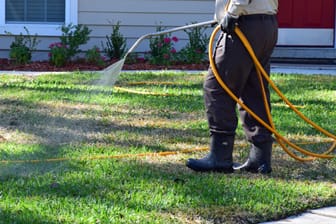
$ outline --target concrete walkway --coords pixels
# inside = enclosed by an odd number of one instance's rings
[[[269,222],[261,223],[262,224],[336,224],[336,207],[327,207],[325,208],[318,209],[312,210],[310,210],[300,215],[296,216],[292,216],[282,220]]]
[[[295,74],[299,74],[316,75],[320,74],[327,75],[336,75],[336,63],[335,65],[331,64],[287,64],[273,63],[271,66],[271,72],[274,73]]]

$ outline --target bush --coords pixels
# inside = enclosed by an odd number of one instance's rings
[[[27,28],[25,26],[24,28],[26,32],[26,36],[21,33],[15,37],[14,41],[11,43],[10,47],[10,51],[9,55],[12,60],[17,64],[25,64],[29,62],[30,62],[32,55],[32,51],[34,51],[39,42],[37,39],[37,33],[33,36],[31,36]],[[7,32],[5,32],[9,35],[13,35],[11,33]]]
[[[107,56],[111,59],[119,59],[123,57],[125,55],[126,51],[126,40],[120,32],[120,23],[118,20],[117,24],[112,26],[112,32],[110,36],[106,35],[106,48],[102,42],[102,47]]]
[[[70,24],[66,26],[64,24],[61,28],[62,32],[62,36],[60,38],[60,43],[54,43],[49,46],[50,50],[50,54],[49,55],[51,63],[58,67],[63,66],[66,62],[70,60],[77,54],[81,52],[79,46],[87,43],[89,39],[89,35],[91,32],[86,25],[76,25]]]
[[[62,44],[61,42],[56,42],[58,43],[53,43],[49,45],[50,50],[49,57],[50,62],[57,67],[60,67],[65,65],[67,61],[67,50],[68,52],[67,46]]]
[[[31,59],[31,53],[28,47],[27,46],[15,43],[12,43],[10,47],[10,59],[12,59],[13,60],[15,64],[27,64]]]
[[[63,33],[61,37],[60,36],[61,42],[62,44],[68,47],[67,54],[68,59],[70,59],[80,52],[79,46],[87,43],[90,38],[89,35],[92,31],[85,25],[74,25],[70,24],[66,26],[64,24],[61,29]]]
[[[103,66],[105,64],[104,59],[101,55],[100,49],[96,46],[92,47],[94,48],[89,49],[86,53],[86,61],[93,64],[100,66]]]
[[[170,65],[175,59],[176,51],[174,47],[174,43],[178,42],[178,38],[174,36],[174,37],[171,38],[169,34],[163,34],[158,36],[152,37],[150,39],[150,52],[149,61],[151,64],[160,65]],[[162,31],[162,27],[160,25],[157,29],[157,33],[158,32]]]
[[[180,60],[181,60],[187,63],[196,63],[196,64],[200,63],[205,59],[207,47],[208,47],[209,38],[207,34],[205,32],[206,28],[204,27],[196,27],[189,30],[185,30],[185,33],[188,35],[189,41],[186,46],[180,52]]]

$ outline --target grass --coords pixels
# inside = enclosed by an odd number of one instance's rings
[[[205,74],[194,74],[168,72],[142,73],[122,73],[115,89],[94,85],[99,78],[98,74],[71,73],[62,75],[24,76],[1,76],[0,85],[0,210],[0,223],[255,223],[283,218],[310,209],[336,204],[336,159],[299,163],[288,156],[277,144],[274,148],[273,159],[273,173],[269,175],[238,173],[226,175],[216,173],[202,174],[187,169],[184,164],[188,157],[202,157],[207,152],[180,153],[168,156],[135,156],[140,153],[151,153],[167,151],[177,152],[187,149],[206,148],[209,140],[202,95],[202,82]],[[336,107],[336,77],[273,74],[272,79],[284,93],[305,115],[330,132],[335,133]],[[284,105],[276,94],[272,92],[274,122],[281,133],[293,141],[302,144],[304,148],[316,152],[324,152],[331,145],[330,140],[300,120]],[[242,162],[246,159],[249,147],[240,126],[237,132],[234,156],[235,161]],[[115,157],[126,153],[134,156],[119,158]],[[153,96],[139,93],[155,93]],[[125,90],[139,91],[132,93]]]

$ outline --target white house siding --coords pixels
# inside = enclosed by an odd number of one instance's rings
[[[113,25],[120,21],[120,31],[127,40],[127,46],[128,48],[141,36],[145,34],[155,32],[157,27],[160,25],[165,28],[169,28],[186,25],[195,22],[201,22],[214,19],[213,18],[215,0],[124,0],[78,0],[78,23],[87,25],[92,30],[89,42],[80,48],[87,50],[95,45],[101,48],[101,44],[106,42],[106,35],[111,35]],[[59,40],[57,36],[48,36],[44,35],[39,38],[41,41],[37,48],[37,52],[33,54],[33,60],[43,60],[47,58],[47,53],[49,44]],[[13,38],[4,35],[0,35],[0,57],[8,57],[8,50]],[[178,37],[181,40],[175,45],[178,49],[185,45],[186,41],[186,35],[183,31],[172,34]],[[136,50],[140,52],[149,51],[149,46],[148,41],[143,41]],[[22,25],[22,33],[26,33],[25,32]],[[211,28],[207,33],[211,34]]]
[[[127,39],[128,48],[141,36],[145,34],[155,32],[159,25],[166,29],[181,26],[195,22],[201,22],[213,19],[214,4],[214,0],[200,0],[196,1],[190,0],[114,0],[97,0],[94,5],[91,0],[81,0],[79,6],[79,23],[88,25],[92,31],[91,36],[91,40],[86,47],[91,47],[94,45],[101,46],[101,41],[105,42],[105,36],[111,34],[112,30],[111,24],[116,24],[119,20],[120,24],[120,31]],[[178,48],[182,47],[186,42],[186,34],[182,31],[172,34],[180,39],[176,46]],[[142,52],[148,50],[148,41],[143,41],[136,50]]]

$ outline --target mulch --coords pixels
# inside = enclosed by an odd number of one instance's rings
[[[61,67],[57,67],[49,63],[49,61],[36,61],[25,64],[24,65],[16,64],[5,58],[0,58],[0,70],[5,71],[54,71],[94,71],[101,70],[114,63],[116,60],[108,62],[103,66],[99,66],[94,64],[88,63],[82,60],[75,61],[67,63],[66,65]],[[164,65],[153,65],[148,62],[144,61],[143,62],[131,63],[125,63],[122,70],[207,70],[210,63],[206,62],[199,64],[188,64],[178,63],[171,65],[166,66]]]

